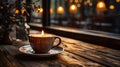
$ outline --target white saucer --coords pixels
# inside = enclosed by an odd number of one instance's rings
[[[19,48],[19,50],[20,52],[25,54],[34,56],[47,57],[60,54],[60,53],[64,51],[65,50],[61,47],[57,47],[53,48],[47,53],[39,54],[35,53],[33,49],[32,49],[30,45],[26,45]]]

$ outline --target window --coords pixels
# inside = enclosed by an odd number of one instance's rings
[[[90,30],[101,31],[113,33],[120,34],[120,18],[119,20],[120,16],[119,14],[120,12],[120,1],[114,0],[105,0],[103,1],[105,5],[105,9],[98,9],[97,6],[98,2],[99,4],[99,0],[51,0],[50,9],[50,21],[51,25],[66,27],[71,28],[77,29]],[[32,22],[34,22],[41,23],[42,21],[41,22],[42,15],[42,11],[45,11],[43,10],[42,9],[42,0],[35,0],[33,1],[34,3],[37,7],[33,13],[32,13],[34,18],[36,18],[36,20],[32,20]],[[40,8],[39,10],[37,9]]]

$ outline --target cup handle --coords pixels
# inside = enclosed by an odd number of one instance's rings
[[[61,38],[59,37],[55,37],[55,41],[57,38],[59,40],[58,44],[52,47],[53,48],[59,46],[61,43]]]

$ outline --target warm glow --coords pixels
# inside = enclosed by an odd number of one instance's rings
[[[93,5],[91,1],[92,0],[88,0],[84,2],[84,5],[87,5],[92,6]]]
[[[75,0],[75,3],[78,3],[78,0]]]
[[[77,4],[77,7],[81,7],[81,4]]]
[[[90,2],[89,5],[90,6],[94,5]]]
[[[26,10],[24,8],[23,10],[22,8],[21,13],[24,14]]]
[[[57,13],[59,14],[63,14],[64,12],[64,8],[61,6],[60,5],[57,9]]]
[[[106,5],[102,2],[100,2],[96,5],[100,8],[102,8]]]
[[[115,6],[114,5],[110,5],[109,8],[110,10],[114,10],[115,8]]]
[[[39,14],[42,14],[43,12],[43,8],[38,8],[36,12]],[[54,9],[50,8],[50,14],[53,14],[53,10]]]
[[[70,0],[71,4],[73,1],[74,0]]]
[[[79,0],[80,3],[82,3],[82,0]]]
[[[85,1],[88,3],[90,3],[90,0]]]
[[[96,9],[99,11],[105,11],[106,9],[106,5],[104,1],[99,1],[97,4]]]
[[[117,4],[118,2],[119,4],[120,0],[116,0]]]
[[[1,7],[0,5],[0,9],[3,9],[2,5]]]
[[[41,35],[44,35],[44,31],[42,29]]]
[[[75,13],[77,12],[77,6],[75,4],[71,4],[73,5],[70,5],[69,11],[74,14]]]
[[[42,14],[43,12],[43,8],[38,8],[37,11],[37,13]]]
[[[15,10],[15,14],[18,14],[19,12],[19,10]]]
[[[87,5],[87,2],[85,0],[84,5]]]
[[[50,8],[50,14],[53,14],[53,10],[54,9]]]

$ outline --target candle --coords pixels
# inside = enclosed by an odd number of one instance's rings
[[[43,30],[42,30],[41,34],[37,33],[36,35],[36,33],[28,35],[31,37],[49,37],[53,36],[49,34],[45,34]]]

